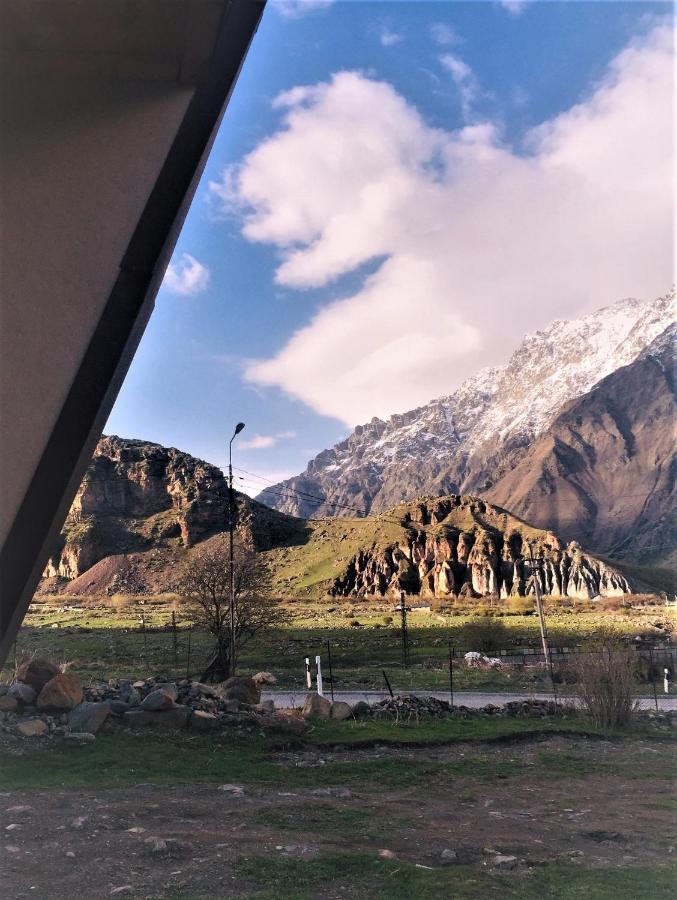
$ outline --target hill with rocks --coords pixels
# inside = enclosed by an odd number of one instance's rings
[[[424,598],[478,598],[484,596],[523,596],[534,593],[536,578],[544,595],[591,599],[600,596],[616,596],[632,592],[633,585],[616,567],[584,551],[576,542],[565,543],[550,531],[539,529],[478,497],[454,495],[443,497],[429,497],[399,505],[387,513],[361,518],[329,518],[309,521],[306,542],[269,551],[278,590],[295,596],[317,597],[327,594],[337,597],[365,598],[390,596],[399,597],[401,592]]]
[[[226,479],[220,469],[179,450],[144,441],[105,436],[100,440],[68,515],[59,542],[46,567],[41,590],[50,591],[67,588],[70,593],[150,593],[167,590],[191,547],[206,540],[223,540],[227,524],[228,490]],[[236,526],[239,537],[257,551],[303,539],[304,523],[273,510],[235,491]]]
[[[492,490],[509,472],[533,454],[538,439],[555,440],[549,431],[564,409],[587,394],[604,379],[636,361],[673,321],[675,290],[651,302],[628,299],[572,321],[557,321],[545,330],[526,336],[505,366],[481,370],[454,392],[415,410],[357,427],[347,439],[315,457],[301,474],[261,492],[257,498],[282,512],[302,517],[347,516],[385,511],[402,501],[428,494],[468,493],[486,495],[513,509],[513,481],[505,482],[497,494]],[[613,549],[630,559],[641,559],[645,546],[632,540],[637,520],[628,514],[608,541],[605,531],[607,520],[601,515],[598,527],[591,529],[589,512],[579,520],[575,513],[566,518],[567,534],[595,550]],[[647,488],[646,522],[663,503],[650,500],[652,462],[648,453],[636,453],[631,466],[616,472],[616,478],[604,481],[602,464],[589,470],[589,477],[602,479],[588,488],[591,496],[611,488],[619,496]],[[632,404],[649,402],[657,410],[663,403],[665,384],[654,377],[639,401],[634,394],[616,396],[616,418],[633,418]],[[562,478],[567,479],[569,458],[561,453],[556,462]],[[605,430],[599,417],[590,420],[589,428]],[[518,504],[513,510],[527,516],[528,507]],[[545,479],[539,489],[545,496],[550,483]],[[649,401],[650,388],[659,392]],[[537,520],[548,525],[547,515]]]

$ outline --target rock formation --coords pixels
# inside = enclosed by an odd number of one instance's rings
[[[626,577],[606,563],[586,553],[574,541],[564,546],[553,533],[534,529],[500,509],[477,498],[453,495],[449,497],[424,499],[411,508],[396,508],[391,515],[401,515],[403,534],[401,539],[382,545],[376,544],[359,550],[333,584],[329,592],[337,596],[399,595],[402,590],[409,595],[440,598],[494,596],[523,596],[534,593],[536,578],[543,595],[591,599],[600,596],[615,596],[631,592],[631,586]],[[529,560],[533,551],[534,563]]]

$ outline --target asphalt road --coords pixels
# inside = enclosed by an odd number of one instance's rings
[[[514,700],[537,699],[554,699],[552,694],[465,692],[454,692],[454,705],[478,708],[491,704],[501,705]],[[278,708],[302,706],[305,695],[305,691],[263,691],[262,700],[272,699]],[[352,705],[360,701],[373,703],[388,697],[387,691],[335,691],[334,699],[344,701]],[[664,710],[677,710],[677,697],[658,694],[658,706]],[[420,696],[431,696],[444,700],[450,700],[449,692],[435,691],[410,691],[405,693]],[[654,708],[654,697],[640,698],[640,707],[645,710]],[[567,702],[574,702],[572,698],[564,697]],[[330,697],[330,693],[325,690],[325,696]]]

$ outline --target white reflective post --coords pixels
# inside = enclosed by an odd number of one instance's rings
[[[309,691],[312,687],[312,680],[310,664],[310,659],[305,657],[306,675],[307,688]]]
[[[323,696],[323,688],[321,668],[321,658],[318,654],[315,658],[317,673],[317,693],[321,696]]]
[[[669,670],[666,666],[666,668],[664,668],[664,693],[667,694],[669,693]]]

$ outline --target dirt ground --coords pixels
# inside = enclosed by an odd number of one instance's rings
[[[96,898],[123,896],[143,898],[244,897],[389,897],[388,888],[362,889],[349,879],[328,879],[316,888],[274,887],[280,858],[310,861],[334,854],[358,853],[434,869],[474,871],[496,873],[497,896],[524,896],[517,885],[539,866],[555,862],[590,868],[665,865],[676,858],[675,806],[670,775],[674,745],[635,739],[621,742],[591,741],[559,736],[526,744],[494,746],[459,745],[432,749],[377,748],[357,750],[310,750],[278,755],[281,783],[269,786],[199,784],[164,786],[140,784],[128,789],[25,791],[0,793],[2,892],[3,898]],[[393,760],[447,767],[448,777],[384,788],[377,778],[349,786],[284,788],[285,771],[293,767],[319,768],[335,762],[390,764]],[[476,775],[454,777],[455,770],[466,774],[469,757]],[[534,777],[524,774],[524,762],[533,764]],[[443,851],[455,851],[456,859],[442,859]],[[498,854],[518,858],[503,862]],[[511,774],[517,760],[520,774]]]

